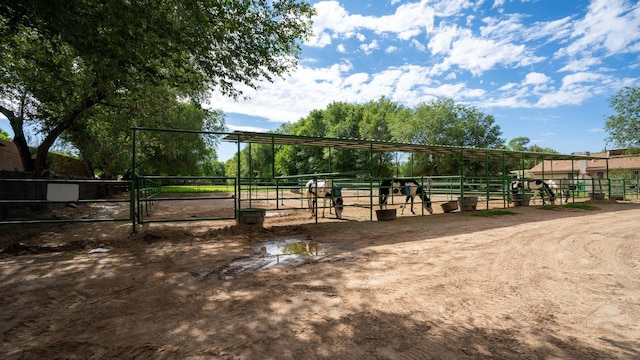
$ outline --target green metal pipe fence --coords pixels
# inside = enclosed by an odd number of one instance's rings
[[[131,221],[131,216],[116,217],[103,214],[98,217],[73,217],[73,212],[68,212],[65,218],[51,216],[51,211],[71,206],[76,207],[84,205],[90,206],[94,205],[103,207],[107,204],[130,203],[130,201],[126,196],[132,189],[131,181],[112,180],[19,178],[2,178],[0,182],[0,218],[0,224],[29,224],[118,221]],[[78,216],[84,216],[82,212],[76,212]]]

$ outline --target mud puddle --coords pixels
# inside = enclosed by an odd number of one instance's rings
[[[327,249],[325,245],[317,242],[294,239],[283,239],[258,245],[254,250],[254,255],[250,257],[236,260],[230,263],[220,274],[220,279],[226,280],[230,280],[241,274],[262,269],[266,269],[277,265],[286,266],[294,266],[299,265],[316,260],[327,255]]]

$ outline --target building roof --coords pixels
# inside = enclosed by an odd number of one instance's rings
[[[529,170],[531,173],[540,174],[544,171],[545,174],[554,173],[578,173],[581,168],[581,161],[586,161],[586,172],[603,171],[607,170],[607,153],[599,153],[597,154],[591,154],[589,159],[569,160],[546,160],[538,164]],[[617,155],[608,157],[608,169],[611,170],[617,169],[640,170],[640,156],[633,156]]]
[[[640,156],[617,156],[609,158],[609,162],[608,166],[609,170],[617,169],[640,170]],[[596,170],[605,170],[606,172],[607,166],[606,161],[602,160],[589,160],[587,164],[587,171]]]

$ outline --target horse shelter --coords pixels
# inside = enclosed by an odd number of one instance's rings
[[[334,194],[339,194],[346,218],[357,210],[364,213],[369,221],[374,221],[374,211],[381,208],[381,184],[389,179],[374,176],[374,155],[378,153],[428,154],[452,157],[461,163],[459,174],[410,175],[411,180],[421,187],[434,208],[447,212],[447,206],[457,201],[461,212],[477,208],[464,206],[468,200],[477,203],[479,209],[504,208],[520,203],[513,199],[512,180],[525,178],[524,163],[526,159],[545,160],[570,160],[577,165],[580,160],[603,159],[584,155],[570,155],[513,151],[437,145],[415,144],[357,139],[326,138],[252,132],[214,132],[168,129],[132,128],[132,179],[117,184],[124,184],[129,196],[115,200],[108,197],[84,199],[78,197],[77,189],[82,180],[55,180],[56,188],[73,189],[71,196],[55,197],[41,194],[43,198],[15,199],[6,195],[0,200],[5,207],[15,203],[59,203],[78,202],[83,203],[130,202],[129,218],[103,218],[99,221],[130,221],[134,233],[137,224],[160,222],[230,220],[253,222],[255,217],[275,216],[292,211],[308,211],[315,222],[319,221],[318,211],[310,211],[306,185],[310,181],[331,181]],[[245,169],[251,174],[252,159],[243,162],[242,156],[236,156],[236,173],[232,176],[162,176],[146,173],[141,159],[150,156],[138,139],[144,132],[161,132],[173,137],[185,137],[180,141],[191,141],[196,138],[208,138],[208,144],[230,143],[236,145],[238,155],[245,145],[259,144],[271,146],[271,178],[241,177]],[[326,172],[280,176],[276,174],[274,156],[277,147],[293,145],[327,148],[329,153]],[[612,197],[617,194],[616,189],[626,189],[617,179],[592,179],[590,185],[581,188],[577,179],[540,179],[555,184],[557,191],[568,190],[571,200],[588,195]],[[367,152],[370,161],[368,173],[346,173],[333,171],[331,154],[344,149]],[[385,200],[387,206],[396,207],[413,206],[413,201],[399,189],[394,189]],[[486,165],[485,176],[465,176],[464,162],[471,158],[483,160]],[[503,163],[500,175],[489,174],[489,159]],[[314,203],[317,209],[328,210],[328,217],[335,217],[332,201],[325,205],[319,201]],[[506,164],[509,159],[512,164],[515,158],[523,164],[518,173],[512,173]],[[431,211],[420,205],[414,212],[418,215],[429,215]],[[0,223],[20,223],[41,221],[0,219]],[[15,181],[25,183],[29,179],[0,179],[6,186]],[[92,221],[92,219],[71,219],[68,221]]]
[[[380,200],[380,184],[388,179],[374,177],[374,154],[382,152],[393,153],[418,153],[443,155],[455,158],[463,164],[469,157],[483,160],[487,167],[485,176],[465,176],[464,166],[460,166],[460,173],[452,175],[410,176],[426,191],[431,202],[442,207],[456,201],[461,204],[459,211],[463,212],[473,208],[465,207],[467,201],[478,202],[484,208],[506,208],[513,205],[511,182],[516,178],[525,178],[524,170],[518,174],[512,174],[506,165],[507,161],[516,159],[524,164],[525,159],[548,160],[569,160],[576,161],[592,159],[588,156],[509,151],[500,149],[484,149],[437,145],[414,144],[357,139],[324,138],[278,134],[236,131],[232,133],[210,133],[219,137],[220,141],[235,143],[239,155],[244,146],[248,146],[251,154],[251,144],[260,144],[270,146],[273,155],[277,146],[307,146],[328,148],[328,172],[282,176],[276,175],[274,157],[271,157],[272,176],[268,178],[241,177],[242,170],[248,168],[251,175],[253,165],[251,157],[243,163],[241,155],[236,157],[236,177],[155,177],[136,173],[136,185],[137,222],[213,220],[234,218],[239,221],[248,214],[258,213],[263,216],[277,215],[286,211],[310,210],[305,185],[310,181],[330,181],[340,195],[345,214],[355,209],[368,211],[368,220],[374,220],[374,210],[382,208]],[[218,182],[226,184],[225,194],[189,196],[180,196],[180,200],[227,202],[227,210],[222,216],[201,217],[193,214],[186,217],[160,219],[143,216],[152,205],[162,201],[172,201],[177,199],[160,196],[161,192],[152,190],[145,195],[146,189],[160,188],[172,180],[194,183]],[[363,151],[369,154],[370,164],[369,173],[348,173],[332,171],[332,154],[343,149]],[[489,175],[489,159],[502,162],[503,170],[500,175]],[[563,187],[576,190],[572,194],[572,199],[579,195],[572,179],[559,179],[555,182]],[[405,195],[391,193],[390,204],[403,206]],[[602,191],[611,195],[611,179],[601,179],[599,183]],[[315,204],[323,211],[326,206],[331,214],[333,205],[323,205]],[[170,131],[154,129],[134,129],[134,131]],[[425,206],[420,206],[419,215],[426,215]],[[313,220],[318,221],[318,212],[311,211]]]

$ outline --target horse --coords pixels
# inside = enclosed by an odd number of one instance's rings
[[[331,215],[331,207],[335,208],[336,218],[341,219],[344,203],[339,188],[333,186],[332,180],[317,181],[313,179],[306,183],[308,206],[311,210],[311,216],[313,217],[317,215],[316,208],[317,210],[317,198],[320,197],[323,199],[322,216],[324,219],[327,199],[331,199],[331,204],[329,210]]]
[[[565,183],[564,184],[562,180],[558,181],[561,183],[560,184],[559,186],[555,180],[548,180],[547,183],[551,189],[555,192],[555,194],[561,193],[562,195],[560,198],[560,202],[568,203],[569,199],[571,195],[571,190],[573,190],[574,185],[569,184]]]
[[[411,201],[411,212],[415,214],[413,207],[414,199],[415,196],[419,196],[423,203],[423,207],[432,215],[433,211],[430,200],[426,191],[429,189],[430,183],[430,179],[424,187],[414,179],[399,179],[395,178],[382,181],[380,184],[379,199],[380,197],[380,208],[386,207],[387,203],[387,200],[391,193],[392,190],[394,194],[400,193],[406,196],[405,203],[401,206],[402,210],[401,215],[410,199]]]
[[[534,194],[532,198],[535,204],[535,197],[537,193],[542,200],[543,205],[546,204],[545,200],[545,196],[547,196],[551,204],[555,204],[555,195],[551,187],[545,182],[541,180],[537,179],[530,179],[522,181],[520,180],[515,180],[511,182],[511,189],[512,193],[516,194],[523,188],[527,191],[532,191]]]

